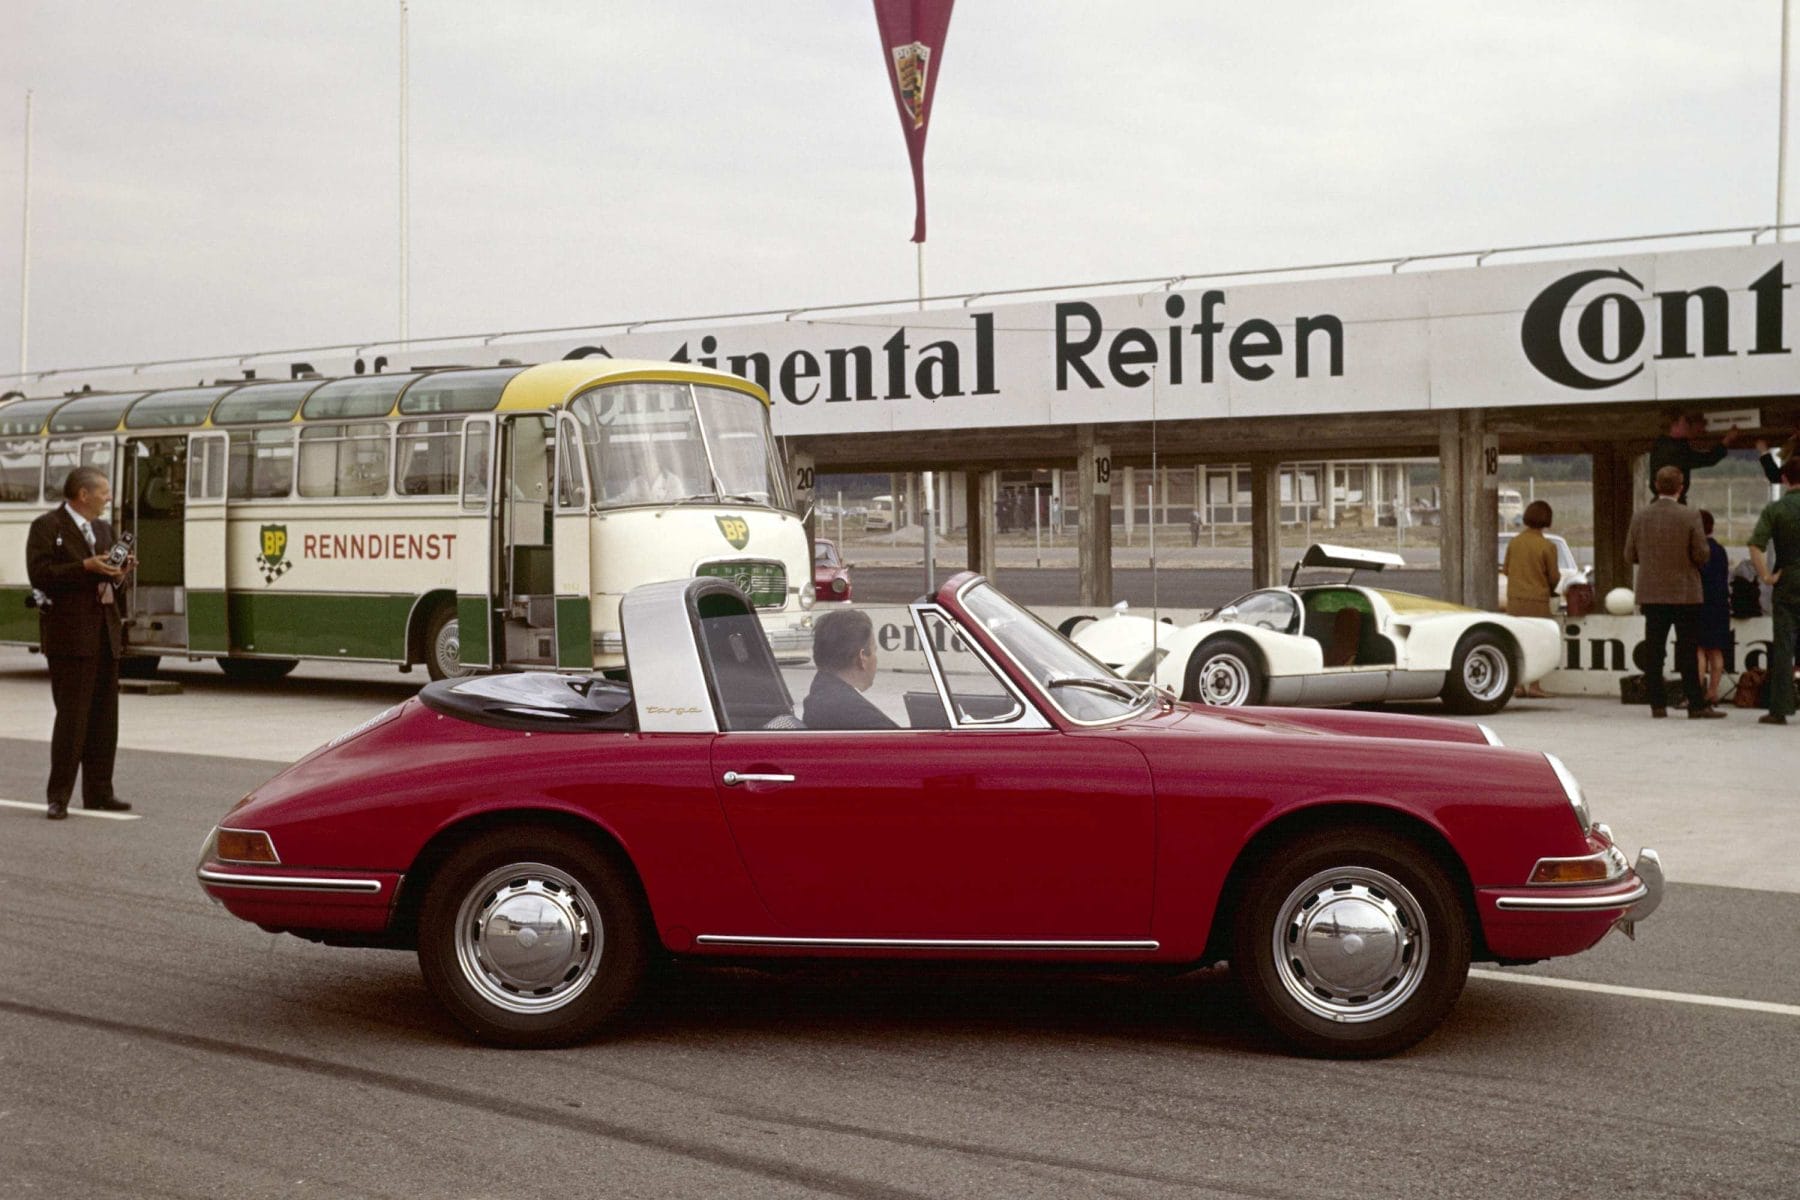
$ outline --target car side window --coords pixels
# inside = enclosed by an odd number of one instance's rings
[[[1292,595],[1279,591],[1264,591],[1250,594],[1234,602],[1238,623],[1255,626],[1280,633],[1293,633],[1297,631],[1299,610]]]
[[[1008,724],[1023,715],[1024,707],[1021,702],[965,640],[952,622],[939,612],[927,611],[921,615],[928,640],[958,727]]]

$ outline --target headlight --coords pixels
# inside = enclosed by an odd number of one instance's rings
[[[1579,783],[1561,760],[1554,755],[1546,753],[1544,757],[1555,773],[1576,815],[1581,831],[1585,835],[1589,832],[1591,825],[1590,815],[1584,793]]]
[[[848,583],[841,575],[832,579],[831,586],[831,590],[836,593],[842,595],[848,588]]]
[[[805,610],[809,609],[814,605],[816,597],[811,589],[801,589],[798,596],[798,602],[800,609]]]

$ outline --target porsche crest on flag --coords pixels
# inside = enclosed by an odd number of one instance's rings
[[[954,0],[874,0],[874,7],[894,95],[911,163],[915,197],[915,227],[912,240],[921,243],[926,240],[924,154],[930,113],[941,68],[944,42]]]

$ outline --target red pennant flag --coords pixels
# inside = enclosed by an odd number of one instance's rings
[[[884,54],[910,158],[914,184],[916,212],[913,242],[926,241],[924,155],[931,108],[942,63],[943,49],[954,0],[873,0]]]

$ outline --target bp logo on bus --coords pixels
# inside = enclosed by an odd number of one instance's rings
[[[741,550],[746,547],[749,537],[749,526],[744,518],[733,516],[718,516],[716,521],[723,535],[732,548]]]
[[[261,553],[256,561],[265,579],[265,586],[270,585],[294,564],[284,556],[289,541],[286,525],[261,525],[260,532]]]

